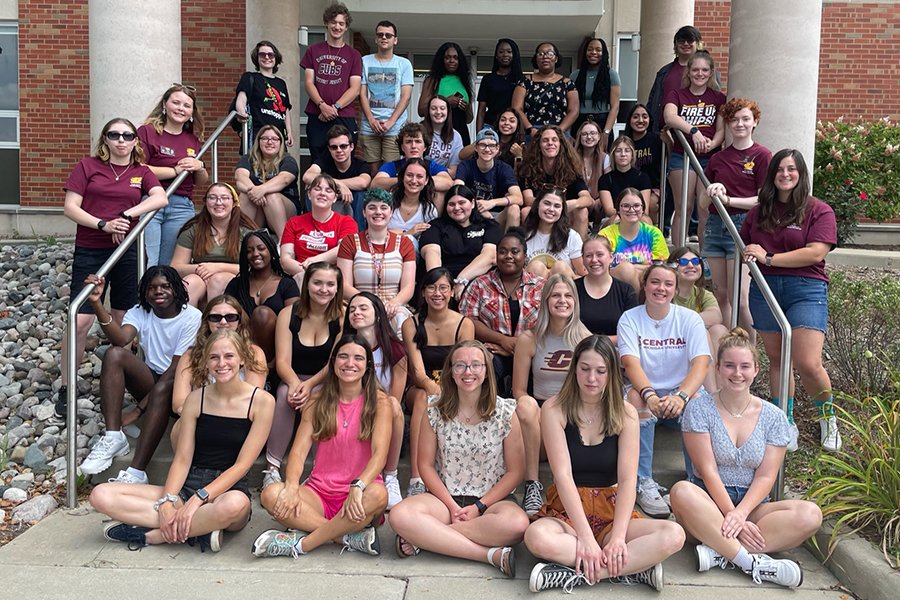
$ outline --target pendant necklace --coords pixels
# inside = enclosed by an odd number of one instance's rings
[[[115,177],[115,181],[119,181],[121,177],[125,175],[128,171],[130,169],[131,165],[126,166],[125,170],[120,174],[116,172],[112,165],[112,163],[108,163],[109,166]]]
[[[259,300],[261,293],[262,290],[268,282],[272,280],[275,275],[270,275],[259,287],[255,293],[255,297]]]
[[[718,399],[720,404],[732,417],[737,419],[741,419],[743,414],[749,407],[752,402],[752,395],[748,400],[748,401],[741,410],[737,414],[731,411],[720,397]]]

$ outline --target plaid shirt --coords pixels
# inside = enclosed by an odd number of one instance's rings
[[[515,334],[511,330],[510,304],[507,300],[507,294],[496,268],[473,280],[464,292],[459,304],[459,309],[462,314],[480,322],[497,332],[507,336],[517,336],[533,328],[536,322],[540,305],[541,295],[545,280],[528,272],[523,272],[522,283],[515,289],[516,297],[520,303],[520,315]]]

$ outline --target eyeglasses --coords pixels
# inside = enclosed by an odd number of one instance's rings
[[[677,259],[677,264],[682,267],[690,265],[697,266],[701,264],[701,259],[697,257],[691,258],[681,258]]]
[[[552,50],[541,52],[536,53],[537,58],[553,58],[557,56],[556,52]]]
[[[196,92],[197,88],[193,86],[184,84],[183,83],[173,82],[172,84],[171,82],[171,87],[178,87],[191,92]]]
[[[281,142],[281,138],[274,136],[267,136],[265,137],[261,137],[259,138],[261,142],[272,143],[279,143]]]
[[[390,39],[396,36],[392,33],[388,32],[376,32],[375,36],[379,39]]]
[[[451,289],[451,285],[446,284],[437,285],[431,284],[424,286],[424,291],[429,294],[433,293],[437,291],[441,293],[449,293]]]
[[[345,143],[343,144],[339,144],[329,145],[328,148],[333,151],[342,150],[346,150],[350,147],[350,143]]]
[[[277,55],[273,52],[258,52],[258,58],[265,59],[275,59]]]
[[[599,137],[599,132],[592,130],[587,130],[580,133],[580,137],[584,138],[585,137]]]
[[[223,320],[229,323],[233,323],[239,321],[241,315],[234,313],[228,314],[210,314],[207,316],[207,320],[212,323],[218,323]]]
[[[136,138],[136,134],[132,132],[108,131],[106,134],[106,138],[110,141],[125,140],[123,141],[130,142]]]
[[[479,150],[492,150],[497,148],[499,146],[496,144],[480,143],[476,144],[476,149]]]
[[[619,209],[625,212],[635,212],[635,213],[644,211],[643,205],[639,204],[622,204]]]
[[[225,204],[231,201],[233,201],[233,197],[230,195],[225,195],[219,196],[213,195],[209,195],[205,198],[208,202],[215,203]]]
[[[454,374],[458,375],[462,375],[468,370],[474,375],[479,375],[485,368],[485,363],[474,363],[468,364],[460,362],[456,363],[453,363],[451,367]]]

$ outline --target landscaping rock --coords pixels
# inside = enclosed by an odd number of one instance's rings
[[[58,507],[57,501],[51,495],[39,495],[16,507],[11,514],[11,520],[14,522],[35,522],[41,520]]]
[[[14,487],[9,487],[3,494],[3,500],[17,504],[23,502],[28,498],[27,494],[24,490]]]

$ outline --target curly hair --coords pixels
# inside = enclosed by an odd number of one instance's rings
[[[761,116],[761,111],[759,105],[755,101],[745,98],[737,97],[729,99],[720,109],[719,114],[726,123],[733,118],[737,112],[745,108],[750,110],[755,121],[759,121]]]
[[[94,155],[102,161],[108,163],[110,159],[110,153],[109,148],[105,142],[107,133],[109,132],[113,125],[120,123],[127,126],[130,130],[130,132],[136,135],[136,128],[132,122],[128,119],[119,117],[112,119],[105,124],[98,139],[94,149]],[[142,146],[139,142],[135,141],[134,146],[131,152],[131,166],[142,164],[145,162],[145,158]]]
[[[166,265],[156,265],[148,268],[139,281],[138,296],[139,294],[139,305],[148,313],[152,312],[153,308],[148,299],[148,294],[151,281],[157,276],[161,276],[166,279],[172,288],[174,299],[174,304],[181,308],[188,304],[189,299],[188,294],[182,279],[178,273],[173,267]]]
[[[549,125],[541,128],[532,143],[527,146],[519,172],[519,179],[522,183],[523,189],[536,189],[544,185],[549,177],[553,180],[548,182],[559,189],[566,189],[578,178],[583,176],[583,165],[571,144],[566,138],[564,132],[557,125]],[[548,173],[544,171],[543,162],[543,156],[540,142],[546,133],[553,131],[559,139],[560,149],[559,153],[555,159],[552,172]]]
[[[456,42],[445,42],[438,48],[433,57],[430,69],[425,79],[431,79],[436,93],[441,80],[444,76],[448,74],[444,65],[444,55],[448,49],[453,48],[457,51],[458,57],[458,68],[455,74],[461,81],[470,99],[474,99],[471,70],[467,56]]]
[[[160,99],[144,121],[144,124],[152,126],[157,133],[162,133],[164,127],[166,123],[165,104],[174,92],[182,92],[190,98],[193,104],[192,111],[192,116],[183,126],[183,130],[194,133],[198,139],[203,137],[204,129],[204,122],[201,111],[196,99],[196,88],[179,83],[174,83],[163,94]]]
[[[352,22],[352,18],[346,5],[340,2],[334,2],[326,7],[323,13],[323,23],[326,24],[335,19],[338,15],[344,15],[347,27],[349,27]]]
[[[278,246],[268,230],[264,228],[249,231],[243,236],[238,257],[239,271],[237,276],[238,284],[238,292],[237,297],[242,306],[251,306],[256,303],[250,292],[251,267],[247,256],[250,238],[256,237],[265,245],[270,255],[270,265],[272,272],[282,278],[289,277],[280,264]]]
[[[189,358],[189,368],[191,372],[191,389],[196,389],[208,382],[208,377],[201,372],[205,363],[204,348],[207,341],[214,333],[210,328],[208,318],[213,308],[225,304],[234,309],[239,316],[238,326],[236,332],[247,344],[252,349],[254,345],[251,338],[249,322],[249,318],[236,298],[223,293],[209,301],[202,314],[202,318],[195,345],[191,348]],[[251,352],[253,359],[249,361],[245,361],[247,370],[263,374],[267,372],[267,367],[256,359],[255,355]]]
[[[179,231],[179,235],[184,232],[196,227],[193,244],[192,253],[194,257],[208,255],[215,243],[212,233],[212,219],[206,205],[205,200],[211,190],[215,187],[225,188],[233,198],[233,205],[226,233],[226,239],[224,248],[225,256],[236,262],[239,258],[239,252],[241,241],[240,229],[258,229],[259,227],[255,222],[241,212],[238,195],[233,186],[224,182],[215,182],[209,185],[204,195],[204,204],[199,213],[187,221]]]
[[[191,383],[193,390],[206,385],[212,377],[208,367],[209,355],[214,344],[223,339],[230,341],[242,363],[242,367],[257,372],[265,372],[265,365],[261,365],[253,350],[253,345],[247,337],[235,331],[226,329],[217,331],[208,336],[202,345],[198,342],[195,347],[201,347],[200,353],[201,357],[198,366],[194,368],[193,359],[191,366],[193,370]]]

